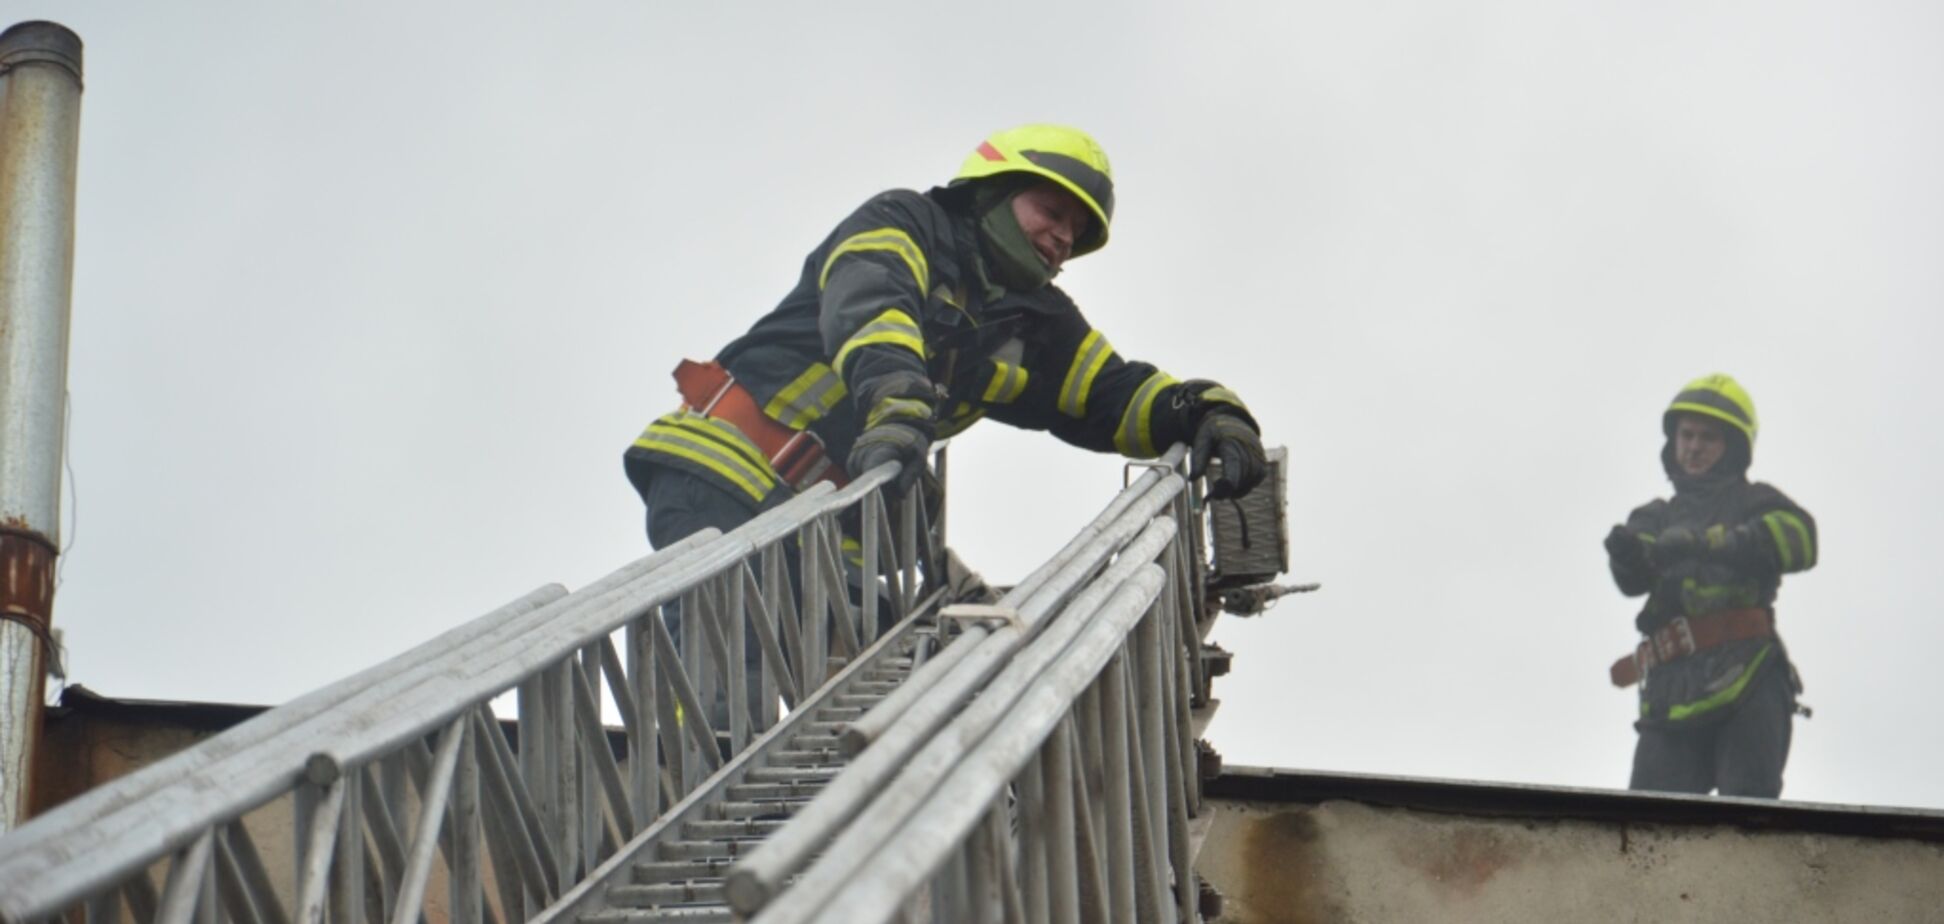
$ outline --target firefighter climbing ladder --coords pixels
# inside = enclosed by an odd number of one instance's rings
[[[1198,921],[1190,828],[1200,806],[1196,730],[1209,699],[1203,520],[1178,447],[1148,465],[1052,558],[991,605],[954,605],[943,589],[943,538],[915,500],[887,501],[888,464],[838,491],[822,484],[726,535],[707,530],[572,593],[548,585],[403,654],[59,806],[0,839],[0,922],[24,924],[65,916],[78,924],[405,924],[442,918],[457,924],[630,924],[657,921]],[[294,861],[271,870],[243,817],[274,802],[294,813]]]

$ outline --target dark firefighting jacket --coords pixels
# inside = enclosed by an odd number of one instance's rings
[[[818,437],[832,463],[841,465],[861,430],[888,421],[911,425],[938,439],[953,435],[985,416],[1021,428],[1043,430],[1082,448],[1145,459],[1191,437],[1202,415],[1219,406],[1254,422],[1231,392],[1208,381],[1180,382],[1146,363],[1122,357],[1057,286],[1022,293],[1006,291],[985,281],[974,221],[941,202],[949,193],[930,191],[893,190],[874,197],[845,219],[805,260],[797,283],[780,305],[715,356],[770,418]],[[651,423],[629,450],[631,456],[705,476],[762,509],[790,496],[758,449],[728,423],[679,410]]]
[[[1685,526],[1704,538],[1710,530],[1731,530],[1746,523],[1754,541],[1730,556],[1698,555],[1673,563],[1657,574],[1635,561],[1609,558],[1617,587],[1628,596],[1648,595],[1635,624],[1644,633],[1652,633],[1676,619],[1735,609],[1772,609],[1782,576],[1814,567],[1818,552],[1816,525],[1809,513],[1771,485],[1745,479],[1746,462],[1724,459],[1728,474],[1693,480],[1676,471],[1670,452],[1663,454],[1664,464],[1676,479],[1676,493],[1671,500],[1657,499],[1632,511],[1625,526],[1650,541],[1668,529]],[[1737,640],[1653,667],[1640,685],[1641,722],[1678,726],[1706,724],[1731,713],[1743,695],[1765,671],[1782,672],[1795,684],[1794,673],[1779,637]]]

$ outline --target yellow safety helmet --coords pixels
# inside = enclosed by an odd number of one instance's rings
[[[1717,373],[1696,379],[1684,386],[1674,399],[1663,416],[1664,431],[1671,437],[1678,413],[1698,414],[1726,422],[1743,434],[1752,450],[1758,430],[1756,411],[1751,397],[1731,376]]]
[[[1093,138],[1076,128],[1047,124],[1029,124],[990,135],[966,159],[949,185],[956,186],[995,175],[1018,172],[1038,175],[1059,184],[1087,206],[1095,218],[1083,239],[1075,242],[1072,256],[1076,257],[1099,249],[1106,244],[1114,205],[1111,169],[1105,152]]]

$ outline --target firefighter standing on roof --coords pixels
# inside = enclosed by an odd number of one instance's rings
[[[1030,125],[995,134],[975,149],[946,188],[886,191],[861,205],[806,257],[795,286],[779,305],[707,363],[685,362],[675,373],[684,404],[651,423],[624,455],[626,473],[648,507],[648,538],[659,548],[707,526],[728,530],[820,479],[838,482],[892,460],[902,464],[896,489],[907,487],[924,464],[931,441],[955,434],[983,417],[1052,434],[1085,449],[1151,458],[1176,442],[1192,442],[1197,475],[1213,457],[1222,463],[1210,494],[1245,493],[1261,480],[1267,468],[1256,424],[1236,394],[1209,380],[1179,381],[1148,364],[1123,358],[1052,280],[1066,260],[1100,249],[1107,241],[1115,199],[1107,157],[1091,137],[1070,127]]]
[[[1819,553],[1816,525],[1810,514],[1771,485],[1746,480],[1758,427],[1752,399],[1731,377],[1714,374],[1687,384],[1664,413],[1662,465],[1676,488],[1672,500],[1657,499],[1633,511],[1624,526],[1614,526],[1605,543],[1613,576],[1622,594],[1648,597],[1635,622],[1644,638],[1635,652],[1612,665],[1615,685],[1640,684],[1639,734],[1629,786],[1633,789],[1775,798],[1780,794],[1800,685],[1775,626],[1774,603],[1781,576],[1814,567]]]

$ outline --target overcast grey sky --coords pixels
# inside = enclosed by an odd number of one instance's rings
[[[1944,8],[1934,3],[861,4],[2,3],[5,22],[50,17],[87,42],[71,368],[74,514],[55,617],[72,650],[73,679],[113,696],[277,703],[367,665],[550,580],[578,587],[643,553],[638,502],[620,474],[621,449],[673,400],[668,372],[681,356],[707,356],[781,298],[807,251],[855,204],[883,188],[941,183],[984,133],[1025,121],[1065,121],[1093,132],[1114,159],[1119,203],[1113,246],[1072,265],[1061,281],[1124,354],[1233,385],[1291,457],[1295,576],[1326,589],[1216,633],[1238,655],[1211,736],[1230,763],[1612,787],[1626,784],[1634,696],[1608,686],[1605,666],[1633,643],[1632,612],[1607,579],[1600,537],[1632,507],[1668,489],[1657,463],[1660,409],[1685,380],[1726,370],[1751,390],[1764,423],[1752,475],[1779,485],[1819,518],[1824,560],[1783,586],[1777,614],[1818,714],[1797,727],[1788,798],[1944,807],[1939,531],[1944,443],[1937,354],[1944,280]],[[954,443],[954,545],[993,580],[1015,580],[1086,521],[1120,486],[1120,463],[987,423]]]

